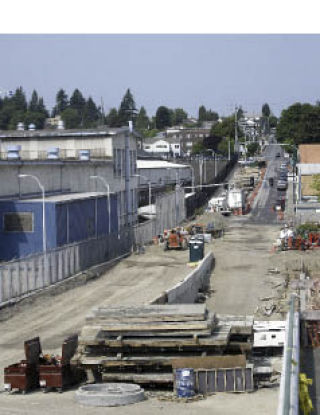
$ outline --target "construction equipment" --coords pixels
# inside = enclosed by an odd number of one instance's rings
[[[172,249],[179,249],[186,250],[188,247],[188,242],[185,234],[183,234],[180,230],[172,229],[168,231],[167,231],[164,236],[164,250],[166,251]]]
[[[190,235],[203,234],[204,232],[205,225],[201,223],[197,223],[190,225],[187,229]]]

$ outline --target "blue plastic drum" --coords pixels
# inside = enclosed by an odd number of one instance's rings
[[[194,369],[190,368],[185,368],[181,369],[176,369],[175,372],[175,381],[177,396],[186,398],[194,396],[195,392]]]

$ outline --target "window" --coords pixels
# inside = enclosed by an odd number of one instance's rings
[[[178,149],[179,149],[180,145],[179,147],[179,144],[175,144],[175,148]]]
[[[31,212],[22,212],[16,213],[18,212],[10,213],[5,213],[3,218],[4,224],[3,222],[3,227],[5,232],[33,232],[34,230],[33,219],[33,213]]]
[[[144,149],[150,149],[152,147],[150,145],[146,145],[145,144]]]
[[[156,149],[157,148],[167,149],[167,145],[156,145]]]

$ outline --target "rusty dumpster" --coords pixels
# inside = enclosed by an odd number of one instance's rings
[[[43,392],[46,392],[50,389],[55,389],[61,393],[66,387],[76,383],[78,379],[78,375],[76,369],[70,365],[70,361],[76,351],[78,343],[78,335],[73,335],[64,340],[62,347],[62,351],[61,356],[56,356],[44,355],[39,365],[39,380],[40,386]]]
[[[41,348],[39,336],[24,342],[25,360],[21,360],[20,362],[13,364],[9,366],[4,369],[4,390],[9,391],[18,390],[24,393],[36,388],[39,387],[39,377],[38,364],[41,352]]]

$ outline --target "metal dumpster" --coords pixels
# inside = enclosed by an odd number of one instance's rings
[[[76,368],[70,366],[70,361],[77,349],[78,341],[78,335],[74,335],[66,338],[62,345],[62,353],[60,357],[55,356],[45,355],[44,356],[39,365],[39,380],[40,386],[43,392],[46,392],[50,389],[57,389],[61,393],[65,387],[75,384],[77,380]]]
[[[9,366],[4,369],[4,389],[8,391],[17,390],[21,391],[22,393],[26,393],[28,391],[39,387],[39,379],[38,364],[41,351],[40,339],[37,337],[24,342],[24,346],[25,354],[26,359],[14,364]]]
[[[193,238],[189,241],[189,261],[192,262],[197,262],[203,259],[204,255],[204,241],[203,239]]]

